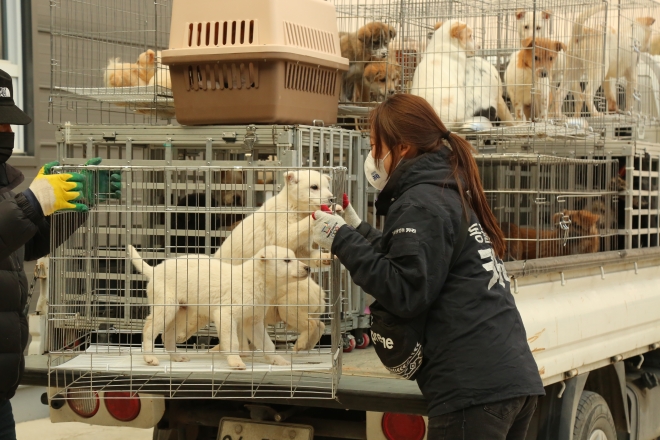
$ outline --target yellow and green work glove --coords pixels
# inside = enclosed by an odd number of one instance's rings
[[[76,173],[51,174],[51,169],[60,163],[56,161],[45,164],[40,170],[38,174],[31,184],[29,188],[41,207],[44,215],[48,216],[57,211],[65,211],[88,212],[88,207],[83,203],[74,203],[81,198],[84,185],[85,178],[82,174]]]
[[[90,207],[94,206],[97,199],[101,201],[109,199],[121,199],[121,176],[120,171],[103,169],[103,170],[94,169],[93,167],[100,164],[102,159],[97,157],[89,160],[85,163],[86,168],[81,171],[85,178],[84,191],[84,198]]]

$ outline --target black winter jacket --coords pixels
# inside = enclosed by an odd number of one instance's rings
[[[43,216],[40,207],[35,205],[22,193],[15,194],[12,190],[22,183],[24,178],[21,172],[7,164],[0,164],[8,185],[4,186],[0,185],[0,399],[9,399],[14,395],[24,369],[24,359],[23,354],[28,342],[28,327],[26,318],[23,313],[27,298],[28,284],[23,265],[23,261],[32,261],[49,254],[51,244],[50,219]],[[86,219],[85,215],[72,213],[67,215],[75,216],[75,221],[58,235],[58,245]]]
[[[356,229],[346,225],[338,231],[331,250],[349,271],[354,282],[374,297],[389,312],[403,318],[414,318],[428,310],[422,367],[417,377],[418,386],[429,403],[429,418],[473,406],[528,395],[544,395],[544,390],[537,366],[529,348],[523,323],[510,290],[510,283],[502,261],[497,257],[475,214],[470,211],[469,235],[452,271],[448,274],[448,266],[460,226],[462,206],[459,194],[446,186],[454,186],[447,149],[400,162],[375,204],[379,215],[386,215],[383,235],[364,222]]]

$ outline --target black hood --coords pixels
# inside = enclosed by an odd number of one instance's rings
[[[452,175],[452,170],[449,156],[451,153],[449,149],[445,147],[435,152],[425,153],[412,159],[404,159],[396,168],[392,174],[385,187],[379,194],[375,204],[377,211],[377,215],[387,215],[390,205],[403,193],[416,185],[425,184],[433,185],[452,188],[457,190],[456,182]]]

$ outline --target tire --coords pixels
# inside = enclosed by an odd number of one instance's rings
[[[607,403],[603,397],[596,393],[588,391],[584,391],[581,396],[578,406],[575,420],[573,438],[575,440],[616,440],[617,438],[615,425]]]
[[[355,339],[353,335],[347,334],[343,339],[343,352],[345,353],[351,353],[356,346],[356,342]]]
[[[369,346],[370,340],[370,339],[367,333],[364,333],[360,336],[356,337],[356,347],[354,348],[361,349],[365,349]]]

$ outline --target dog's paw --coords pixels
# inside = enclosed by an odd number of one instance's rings
[[[177,362],[187,362],[190,360],[189,357],[183,355],[175,354],[171,354],[170,357],[172,361]]]
[[[176,343],[180,344],[185,342],[189,339],[188,338],[186,333],[177,333],[176,338]]]
[[[228,364],[230,367],[235,368],[240,370],[244,370],[246,369],[246,365],[245,364],[238,355],[229,355],[227,358]]]
[[[160,365],[158,359],[154,356],[146,356],[145,354],[144,358],[145,362],[149,365],[156,366]]]
[[[332,255],[329,253],[321,253],[321,264],[324,266],[330,266],[332,262]]]
[[[279,355],[272,355],[270,356],[269,357],[269,361],[274,365],[284,366],[288,366],[292,364],[291,363]]]

